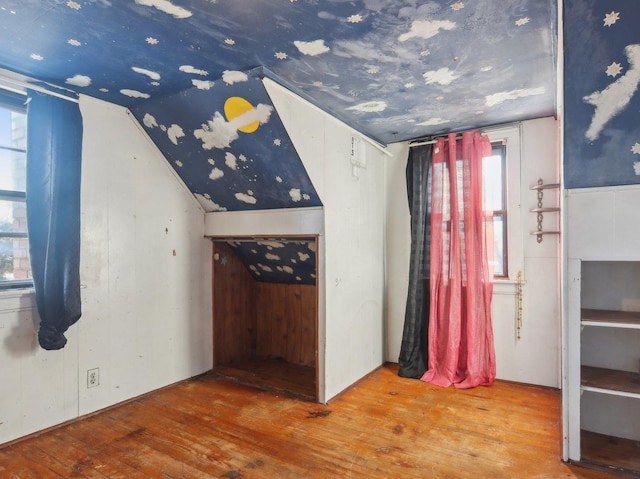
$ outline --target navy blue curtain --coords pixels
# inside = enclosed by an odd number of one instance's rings
[[[411,218],[411,246],[409,280],[402,341],[399,357],[399,376],[419,379],[427,371],[428,357],[428,344],[427,340],[429,319],[430,302],[429,273],[430,257],[429,253],[430,243],[429,184],[432,159],[432,144],[410,149],[406,172],[406,176],[409,207]]]
[[[81,307],[79,269],[80,245],[80,198],[82,129],[82,117],[77,103],[30,91],[27,118],[27,186],[26,190],[27,218],[32,272],[38,311],[41,321],[37,337],[42,348],[51,350],[62,349],[67,341],[63,333],[81,317]]]

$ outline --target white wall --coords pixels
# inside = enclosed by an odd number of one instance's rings
[[[559,387],[560,377],[559,240],[557,236],[545,236],[541,245],[528,233],[536,230],[536,215],[528,210],[537,206],[536,193],[528,189],[540,178],[549,183],[558,181],[557,125],[553,117],[522,122],[519,136],[515,128],[505,129],[504,135],[510,136],[507,143],[508,158],[521,158],[520,165],[508,165],[513,172],[509,194],[513,196],[513,208],[508,212],[510,225],[516,229],[509,231],[513,249],[510,253],[510,280],[496,283],[493,301],[493,318],[498,378],[528,383]],[[387,339],[386,360],[397,362],[400,350],[407,292],[410,246],[410,221],[407,198],[405,172],[408,150],[406,145],[392,145],[395,155],[385,162],[386,214],[386,335]],[[516,276],[519,269],[523,274],[523,316],[521,339],[517,339],[516,325],[517,315]],[[555,229],[558,221],[557,213],[545,214],[545,229]],[[545,206],[557,205],[558,191],[545,191]],[[489,134],[493,141],[504,133],[493,129]]]
[[[82,186],[81,247],[82,319],[67,332],[68,344],[60,351],[44,351],[37,346],[33,294],[11,292],[0,295],[0,421],[0,444],[100,409],[208,370],[212,365],[210,272],[211,244],[204,237],[204,213],[126,110],[100,101],[82,97],[80,102],[84,125]],[[87,389],[87,369],[100,369],[100,386]]]
[[[324,400],[328,400],[383,363],[384,359],[383,345],[384,211],[384,154],[365,140],[361,144],[366,162],[366,167],[354,170],[350,161],[351,137],[359,135],[338,121],[269,80],[265,80],[265,85],[273,103],[285,126],[324,205],[325,233],[321,238],[319,282],[321,302],[319,312],[321,317],[320,338],[324,337],[324,364],[320,364],[320,375],[324,377]]]

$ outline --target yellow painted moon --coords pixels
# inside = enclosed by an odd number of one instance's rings
[[[224,110],[227,121],[231,122],[238,117],[254,109],[254,106],[247,100],[241,97],[230,97],[225,101]],[[244,133],[253,133],[259,128],[259,120],[255,120],[243,125],[239,125],[238,130]]]

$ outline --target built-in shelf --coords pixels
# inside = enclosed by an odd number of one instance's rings
[[[636,441],[597,433],[584,430],[580,431],[582,450],[582,461],[603,466],[609,471],[617,469],[629,472],[634,475],[628,477],[638,477],[636,471],[640,471],[640,454],[637,453],[640,448],[640,441]]]
[[[588,366],[581,366],[581,387],[583,391],[588,391],[640,399],[640,372],[632,372],[615,370]]]
[[[581,309],[581,324],[584,326],[591,326],[617,328],[640,329],[640,312],[602,310],[590,309]]]

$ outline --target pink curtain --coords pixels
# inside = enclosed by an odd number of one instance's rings
[[[450,134],[447,139],[439,138],[433,150],[431,207],[430,310],[428,345],[428,369],[421,380],[445,387],[453,384],[458,388],[469,388],[481,385],[491,385],[495,378],[495,358],[491,317],[491,302],[493,286],[493,275],[488,258],[493,258],[493,222],[491,214],[483,212],[482,183],[482,158],[491,155],[491,143],[478,130],[462,133],[462,139],[456,140],[456,134]]]

